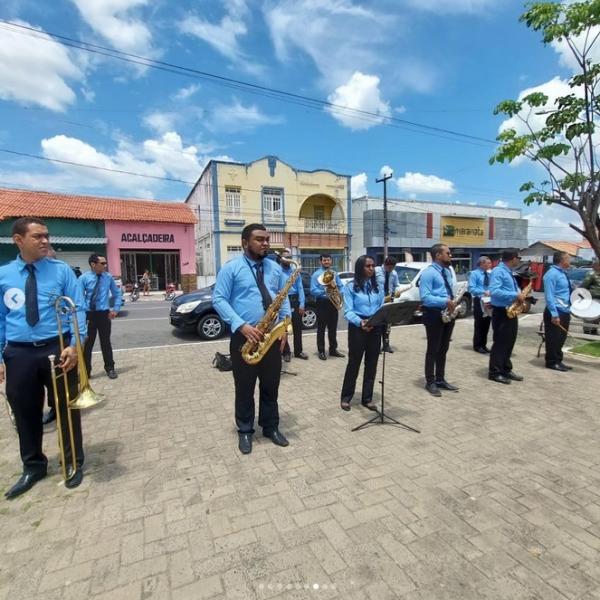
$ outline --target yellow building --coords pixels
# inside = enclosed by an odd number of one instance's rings
[[[299,258],[303,268],[310,271],[317,267],[319,253],[324,252],[330,253],[338,270],[348,269],[350,253],[351,220],[350,176],[337,174],[331,171],[322,169],[307,171],[296,169],[272,155],[246,164],[212,160],[208,164],[186,200],[199,219],[196,229],[197,266],[199,275],[211,277],[217,273],[222,264],[241,253],[241,232],[244,226],[253,223],[263,223],[270,233],[272,249],[291,248],[293,255]]]

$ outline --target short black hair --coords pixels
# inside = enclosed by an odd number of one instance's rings
[[[560,264],[566,255],[568,255],[568,252],[564,251],[555,251],[553,255],[553,264],[556,265]]]
[[[250,239],[252,231],[256,230],[267,231],[266,227],[262,224],[258,223],[252,223],[247,225],[243,228],[241,236],[242,240],[248,241]]]
[[[41,219],[37,217],[23,217],[16,219],[12,226],[12,235],[20,235],[22,236],[26,234],[28,230],[29,224],[36,224],[46,226],[46,223]]]
[[[97,263],[101,255],[95,254],[91,254],[88,259],[88,264]]]
[[[387,257],[386,257],[383,264],[386,265],[395,265],[397,261],[396,260],[394,257],[390,256],[389,256]]]
[[[430,252],[432,260],[435,261],[438,255],[442,252],[442,248],[447,246],[447,244],[441,243],[436,243],[430,248]]]
[[[504,250],[503,249],[501,257],[502,261],[507,261],[511,260],[515,258],[520,258],[519,254],[519,250],[516,248],[509,248]]]
[[[327,253],[322,253],[321,255],[320,253],[319,259],[322,260],[324,258],[331,258],[331,254]]]

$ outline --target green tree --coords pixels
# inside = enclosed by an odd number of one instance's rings
[[[508,116],[513,126],[503,129],[497,137],[500,144],[490,163],[509,163],[523,157],[528,158],[544,168],[547,178],[538,184],[528,180],[519,190],[527,193],[524,202],[528,205],[535,204],[560,205],[577,212],[582,225],[569,223],[570,227],[579,233],[589,241],[596,254],[600,258],[600,167],[597,149],[600,143],[600,134],[596,133],[596,121],[600,116],[600,64],[594,61],[594,56],[600,56],[600,0],[587,0],[580,2],[535,2],[528,4],[520,20],[529,28],[542,34],[544,44],[558,45],[571,59],[575,73],[568,81],[569,92],[552,101],[545,93],[533,92],[519,100],[506,100],[497,105],[494,113]]]

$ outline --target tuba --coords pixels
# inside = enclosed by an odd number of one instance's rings
[[[521,301],[517,298],[511,305],[506,308],[507,317],[511,319],[518,317],[518,315],[528,311],[530,307],[531,302],[526,298],[531,294],[533,287],[533,283],[534,277],[531,277],[528,284],[526,286],[522,291],[525,297],[525,299]]]
[[[286,317],[283,321],[277,322],[279,312],[283,303],[287,297],[290,289],[300,274],[300,265],[295,261],[289,259],[289,263],[295,266],[295,269],[283,287],[278,293],[269,306],[263,317],[255,327],[263,333],[263,338],[258,344],[247,340],[243,345],[241,349],[241,354],[243,359],[247,364],[254,365],[261,361],[275,341],[279,340],[287,333],[291,323],[290,317]]]
[[[73,425],[71,411],[90,408],[102,402],[102,397],[91,388],[83,354],[83,350],[77,318],[77,306],[69,296],[59,296],[55,301],[55,310],[59,336],[59,345],[61,354],[65,347],[63,330],[64,316],[71,322],[76,345],[77,363],[76,367],[78,380],[77,394],[73,398],[68,381],[67,373],[63,368],[62,373],[56,373],[56,355],[48,355],[51,369],[52,388],[54,394],[60,457],[64,482],[67,488],[77,470],[76,457]],[[66,407],[66,418],[72,462],[70,478],[67,473],[67,467],[66,452],[63,444],[62,433],[62,418],[61,397],[58,390],[58,381],[62,378],[64,386],[64,407]]]
[[[335,272],[329,268],[323,272],[317,279],[318,283],[324,286],[326,295],[338,312],[343,306],[343,299],[335,280]]]

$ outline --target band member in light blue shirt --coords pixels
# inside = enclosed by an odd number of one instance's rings
[[[450,312],[454,311],[456,307],[453,284],[454,279],[450,270],[452,256],[449,248],[446,244],[437,243],[430,250],[433,263],[423,271],[419,283],[419,288],[423,309],[423,323],[426,329],[427,341],[427,347],[425,361],[425,375],[426,383],[425,388],[432,396],[441,397],[441,390],[457,392],[458,387],[447,382],[445,376],[446,357],[455,323],[454,318],[446,323],[442,319],[442,312],[445,308]]]
[[[287,342],[287,334],[278,342],[273,343],[260,362],[251,366],[242,359],[241,349],[246,341],[257,344],[264,339],[263,332],[256,326],[265,315],[275,297],[284,286],[287,279],[276,262],[267,258],[270,238],[266,228],[261,224],[249,224],[242,230],[243,255],[226,263],[218,272],[213,297],[213,305],[221,317],[231,328],[230,350],[235,388],[235,418],[238,430],[238,443],[241,454],[249,454],[252,450],[252,437],[254,433],[255,408],[254,395],[256,380],[259,379],[259,425],[263,431],[263,435],[270,438],[277,446],[288,446],[288,441],[279,430],[278,396],[282,359],[281,354]],[[279,312],[279,320],[291,315],[289,301],[286,295]]]
[[[50,246],[48,229],[43,221],[33,216],[16,219],[12,228],[13,240],[19,250],[17,259],[0,268],[0,347],[3,351],[0,369],[0,384],[6,377],[6,395],[15,417],[24,472],[16,484],[4,494],[10,499],[25,493],[38,481],[46,476],[48,460],[42,449],[43,428],[42,421],[45,389],[50,399],[53,395],[49,355],[56,355],[59,368],[66,370],[68,386],[72,398],[77,395],[77,355],[73,321],[63,318],[60,305],[57,318],[56,300],[61,296],[67,296],[75,303],[76,311],[70,318],[76,319],[82,341],[86,334],[86,326],[82,295],[71,267],[59,260],[48,258]],[[72,416],[75,449],[71,447],[66,418],[61,419],[61,434],[66,464],[71,465],[74,451],[77,468],[69,467],[65,484],[68,488],[78,487],[83,478],[82,466],[84,458],[81,426],[80,411],[74,409]],[[65,417],[67,410],[64,385],[58,387],[61,413]],[[61,349],[60,334],[65,345]]]
[[[346,411],[350,410],[350,404],[353,397],[360,366],[364,355],[365,363],[361,399],[362,405],[371,410],[376,410],[373,400],[373,391],[381,341],[381,328],[367,326],[368,319],[375,314],[384,303],[384,291],[378,284],[375,272],[375,262],[370,256],[364,255],[358,258],[355,265],[355,276],[353,282],[349,282],[343,289],[344,305],[344,315],[348,322],[348,362],[344,377],[341,394],[341,408]]]
[[[305,310],[305,297],[304,288],[300,273],[291,288],[288,295],[292,312],[292,323],[294,350],[294,357],[308,360],[308,355],[303,351],[302,338],[302,320]],[[291,265],[290,261],[292,257],[290,248],[285,248],[280,255],[280,264],[284,275],[287,281],[295,271],[295,267]],[[291,348],[290,350],[289,340],[283,352],[283,360],[289,362],[291,358]]]
[[[566,271],[570,266],[570,255],[563,251],[556,251],[553,256],[553,264],[548,270],[543,278],[546,307],[544,311],[545,353],[545,359],[546,367],[555,371],[564,372],[571,370],[570,366],[564,365],[562,348],[566,339],[570,323],[571,285]]]
[[[384,260],[383,265],[376,267],[376,275],[378,286],[384,291],[384,297],[390,301],[393,301],[394,293],[399,285],[399,278],[395,268],[396,261],[394,257],[387,256]],[[384,352],[393,353],[393,349],[390,347],[389,338],[390,329],[386,326],[382,333],[382,349]]]
[[[480,256],[478,263],[478,267],[471,272],[469,278],[469,284],[468,288],[472,298],[474,325],[473,347],[474,351],[483,354],[489,354],[487,343],[488,334],[491,322],[491,315],[484,313],[482,305],[482,301],[489,301],[490,292],[489,285],[490,272],[492,263],[488,256]]]
[[[91,374],[91,357],[97,334],[99,335],[105,370],[109,378],[116,379],[117,375],[114,362],[113,353],[110,337],[112,320],[116,317],[122,304],[122,295],[112,276],[107,270],[107,260],[103,255],[93,254],[88,259],[91,270],[82,275],[78,280],[85,300],[87,314],[88,332],[84,353],[88,374]],[[111,298],[114,305],[111,308]]]
[[[493,309],[492,315],[493,343],[490,355],[488,379],[503,384],[509,384],[513,381],[522,381],[523,377],[513,371],[511,356],[518,333],[518,318],[509,318],[506,309],[518,299],[524,301],[525,297],[518,284],[513,272],[521,259],[517,248],[503,250],[501,262],[492,270],[490,277],[490,296]]]

